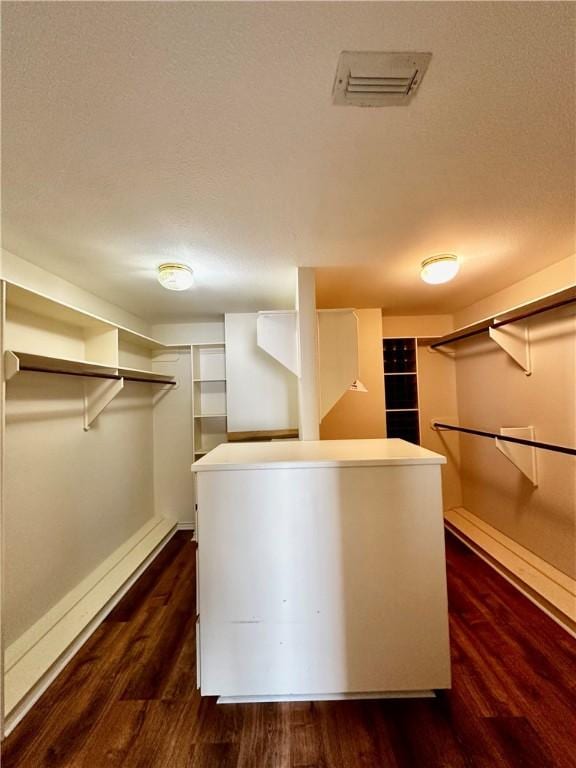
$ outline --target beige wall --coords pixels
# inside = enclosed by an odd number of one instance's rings
[[[573,285],[576,281],[576,253],[530,276],[455,313],[454,318],[455,327],[460,327],[494,315],[515,307],[531,300]]]
[[[460,424],[497,432],[501,426],[535,426],[536,439],[572,446],[576,445],[576,344],[575,340],[576,322],[574,304],[565,308],[533,317],[529,322],[533,374],[528,376],[498,347],[485,334],[459,343],[456,365]],[[460,439],[463,495],[463,506],[545,560],[571,576],[576,576],[576,458],[544,451],[537,451],[539,485],[535,489],[505,457],[500,454],[489,439],[462,435]],[[457,324],[469,323],[576,282],[576,260],[571,257],[458,313]]]
[[[453,327],[453,319],[451,315],[445,315],[399,316],[390,316],[383,314],[382,319],[382,333],[383,337],[423,337],[440,336],[450,332]]]
[[[156,324],[152,326],[151,333],[152,337],[164,343],[171,344],[212,343],[219,343],[224,342],[224,315],[212,316],[214,317],[199,318],[189,323],[172,323]]]
[[[153,496],[152,411],[150,397],[144,397],[138,384],[127,384],[89,432],[83,432],[83,383],[78,379],[31,374],[13,379],[7,386],[6,422],[4,538],[4,565],[5,583],[3,607],[6,644],[13,642],[153,516]]]
[[[5,501],[3,515],[4,556],[4,595],[3,610],[5,641],[8,645],[23,633],[152,517],[154,513],[153,457],[153,417],[149,387],[129,383],[88,432],[83,432],[83,385],[80,379],[33,374],[14,377],[7,385],[5,452]],[[112,320],[145,332],[148,328],[144,321],[131,322],[132,316],[53,275],[14,257],[4,258],[2,276]]]
[[[365,393],[348,391],[325,416],[320,425],[320,439],[380,438],[385,436],[383,363],[382,358],[382,321],[380,308],[357,310],[359,334],[359,378],[369,391]]]

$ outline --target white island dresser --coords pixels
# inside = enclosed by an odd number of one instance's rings
[[[368,440],[272,442],[221,445],[193,465],[197,484],[198,520],[198,663],[201,694],[221,696],[221,701],[304,700],[351,697],[430,695],[431,691],[451,686],[440,467],[445,457],[399,439]]]

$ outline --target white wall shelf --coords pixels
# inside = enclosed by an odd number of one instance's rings
[[[445,345],[450,345],[488,331],[490,339],[496,343],[529,376],[532,372],[530,343],[528,326],[524,321],[533,316],[569,305],[576,302],[576,285],[572,285],[559,291],[548,294],[472,324],[458,329],[433,341],[430,345],[431,349],[436,349]]]
[[[132,376],[136,377],[140,376],[151,379],[155,382],[162,383],[170,383],[176,381],[173,376],[162,374],[157,371],[151,371],[153,370],[134,368],[122,367],[118,369],[119,376],[128,377]]]
[[[395,372],[386,372],[385,370],[384,375],[387,376],[401,376],[416,375],[417,371]]]
[[[156,340],[19,285],[6,281],[6,317],[4,343],[5,377],[7,381],[20,372],[37,372],[49,374],[85,377],[84,396],[84,429],[88,429],[97,417],[122,390],[124,381],[169,385],[165,389],[176,387],[175,378],[152,369],[156,356],[171,350]]]
[[[418,408],[390,408],[386,410],[388,411],[386,412],[418,412]]]
[[[227,441],[226,347],[224,342],[202,342],[192,344],[192,373],[193,385],[192,389],[194,436],[194,461],[200,458],[218,445]]]
[[[18,372],[31,368],[40,368],[55,371],[62,371],[68,373],[74,373],[79,375],[99,373],[115,375],[117,371],[115,367],[102,364],[97,362],[64,357],[54,357],[29,353],[17,350],[6,350],[5,357],[7,371],[5,377],[8,380]],[[17,358],[17,363],[12,359]]]

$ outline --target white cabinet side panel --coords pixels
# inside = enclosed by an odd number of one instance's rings
[[[366,468],[246,470],[199,473],[198,478],[202,680],[202,695],[256,695],[419,690],[447,687],[450,682],[444,547],[439,466],[370,467]]]

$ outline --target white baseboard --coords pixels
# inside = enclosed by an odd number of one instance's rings
[[[436,694],[431,690],[417,691],[379,692],[357,693],[341,693],[311,694],[307,695],[301,694],[269,695],[223,696],[218,697],[217,704],[265,703],[272,702],[303,702],[326,701],[357,700],[396,699],[435,698]]]
[[[178,522],[177,525],[177,530],[187,530],[194,531],[195,529],[195,523],[193,522]]]
[[[572,635],[576,637],[576,580],[565,574],[464,508],[460,507],[444,512],[446,527],[549,616]]]
[[[175,521],[154,517],[17,640],[5,651],[5,702],[4,737],[15,727],[128,590],[174,534],[176,530]]]

